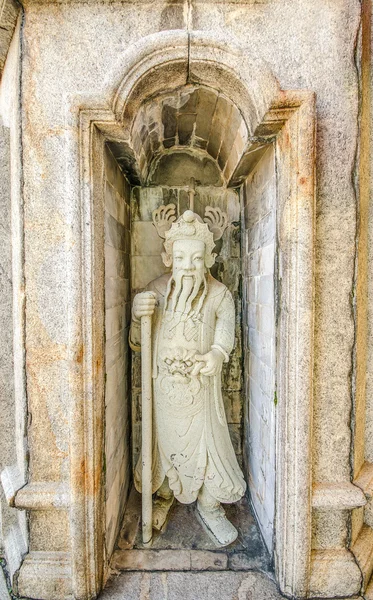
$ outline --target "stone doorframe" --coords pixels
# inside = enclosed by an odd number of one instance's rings
[[[102,479],[104,432],[104,316],[103,149],[106,140],[129,142],[131,122],[143,100],[156,92],[171,90],[187,83],[199,83],[220,90],[237,105],[247,123],[249,138],[231,181],[237,186],[258,145],[275,142],[278,180],[277,217],[278,257],[277,392],[275,557],[276,577],[283,593],[300,597],[307,595],[311,550],[311,460],[312,426],[313,314],[314,217],[315,191],[315,95],[308,91],[282,91],[267,66],[257,60],[252,60],[229,39],[217,38],[204,32],[170,31],[153,35],[143,39],[123,55],[113,71],[122,75],[110,109],[100,101],[77,102],[79,121],[81,249],[81,278],[79,283],[81,331],[80,343],[84,350],[79,377],[74,363],[71,380],[77,385],[72,401],[70,440],[71,474],[70,518],[72,558],[72,591],[75,598],[84,600],[95,596],[101,588],[107,565],[104,550],[103,514],[104,508],[104,483]],[[108,74],[107,81],[116,81],[116,74]]]

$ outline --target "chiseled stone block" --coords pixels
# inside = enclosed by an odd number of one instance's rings
[[[275,246],[272,238],[271,242],[267,245],[263,245],[260,249],[260,275],[266,275],[274,273]]]
[[[166,550],[159,551],[155,550],[149,550],[133,549],[125,552],[121,551],[114,553],[112,561],[112,568],[119,570],[166,571],[171,570],[178,571],[190,570],[191,564],[190,550]]]
[[[126,303],[115,306],[111,308],[106,308],[105,315],[105,329],[106,339],[109,340],[110,339],[124,328],[129,326],[130,310],[130,302],[126,302]]]
[[[119,195],[123,199],[129,199],[130,191],[129,185],[126,179],[117,162],[109,149],[105,147],[104,157],[105,171],[105,175],[108,182],[114,189]]]
[[[155,256],[159,257],[164,250],[163,245],[163,240],[158,235],[153,223],[149,221],[134,221],[132,226],[131,237],[131,256]]]
[[[115,278],[109,277],[105,279],[105,304],[107,309],[112,308],[119,305],[123,306],[130,298],[129,279]]]
[[[130,235],[128,230],[119,222],[106,212],[105,215],[105,240],[106,244],[113,246],[112,247],[122,251],[123,252],[128,254],[130,251]]]
[[[133,256],[131,260],[132,288],[135,291],[143,290],[149,282],[155,279],[167,271],[163,263],[161,256]]]
[[[105,244],[105,278],[120,278],[129,279],[130,261],[129,255],[119,250],[108,244]]]
[[[273,275],[264,275],[260,277],[258,284],[258,302],[261,304],[274,305],[274,280]]]
[[[327,549],[325,550],[316,550],[312,552],[311,565],[310,588],[310,595],[323,598],[359,594],[361,583],[361,572],[351,552],[346,549]]]
[[[116,220],[124,226],[125,226],[126,222],[125,218],[126,212],[125,208],[126,204],[124,200],[111,184],[108,182],[106,182],[105,189],[105,208],[108,213]]]

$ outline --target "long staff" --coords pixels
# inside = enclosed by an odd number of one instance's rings
[[[141,375],[142,379],[142,537],[144,546],[150,546],[152,542],[152,363],[151,340],[151,316],[141,316],[141,361],[142,371]]]

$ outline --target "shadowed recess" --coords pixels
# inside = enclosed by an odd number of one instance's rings
[[[134,121],[131,132],[132,144],[139,167],[141,180],[147,183],[158,182],[157,170],[171,160],[163,157],[172,150],[177,152],[188,150],[189,155],[195,152],[197,156],[205,155],[201,163],[197,168],[197,160],[188,159],[192,170],[202,170],[204,179],[208,179],[209,184],[220,185],[230,179],[242,156],[248,139],[247,127],[239,110],[233,103],[216,90],[200,86],[187,85],[169,93],[152,98],[143,104]],[[176,167],[180,158],[174,158],[168,168]]]

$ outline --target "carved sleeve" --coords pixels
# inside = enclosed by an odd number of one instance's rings
[[[235,308],[232,296],[228,289],[224,293],[223,297],[217,309],[216,317],[217,316],[213,346],[220,348],[225,356],[225,362],[229,361],[229,355],[233,349],[235,337]]]

